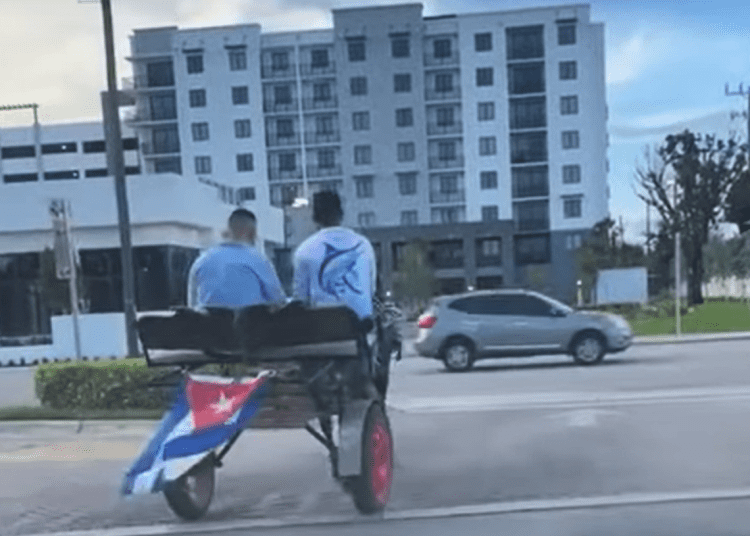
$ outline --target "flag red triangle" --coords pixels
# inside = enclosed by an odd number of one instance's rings
[[[192,413],[195,430],[222,424],[232,417],[245,402],[254,389],[259,385],[260,379],[254,379],[248,382],[228,383],[222,383],[207,381],[200,381],[188,378],[186,386],[187,399]]]

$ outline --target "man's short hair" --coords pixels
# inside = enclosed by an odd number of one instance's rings
[[[252,211],[243,208],[235,209],[230,216],[228,222],[229,229],[236,235],[243,230],[255,226],[257,221],[256,217]]]
[[[325,190],[314,194],[313,199],[313,220],[320,225],[330,226],[340,224],[343,217],[343,211],[340,198],[337,192]]]

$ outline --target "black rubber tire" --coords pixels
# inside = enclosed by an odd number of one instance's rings
[[[574,360],[578,365],[589,366],[597,364],[601,362],[605,354],[606,347],[604,338],[600,333],[593,331],[586,331],[576,336],[574,341],[571,346],[571,353]]]
[[[362,437],[362,466],[360,475],[348,480],[346,486],[351,494],[355,505],[358,511],[363,514],[374,514],[382,511],[387,504],[391,488],[393,472],[393,439],[389,421],[380,403],[373,403],[368,411],[365,420]],[[379,479],[381,483],[379,489],[374,474],[378,460],[381,468],[387,474]],[[387,456],[381,455],[380,460],[376,459],[375,448],[381,444],[387,451]],[[375,434],[383,434],[387,437],[380,437],[376,439]],[[381,485],[385,480],[385,486]]]
[[[209,507],[213,496],[215,484],[215,466],[214,455],[211,454],[195,466],[187,473],[173,482],[168,483],[163,491],[168,504],[175,514],[183,519],[191,521],[199,519],[205,514]],[[191,479],[195,479],[196,496],[192,495],[189,488]]]
[[[464,372],[470,370],[474,363],[474,351],[473,346],[466,338],[454,338],[448,340],[445,344],[441,353],[441,356],[447,370],[453,372]],[[461,356],[461,360],[457,361],[455,357],[451,355],[451,352],[458,352]]]

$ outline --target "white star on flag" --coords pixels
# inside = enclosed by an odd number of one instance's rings
[[[237,397],[227,398],[224,391],[220,391],[220,395],[218,400],[210,405],[211,409],[217,412],[225,412],[232,408],[232,401]]]

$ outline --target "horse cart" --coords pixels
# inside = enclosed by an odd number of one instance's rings
[[[309,308],[294,302],[274,312],[264,305],[237,310],[211,309],[204,311],[185,309],[140,316],[137,326],[147,365],[170,369],[156,384],[175,387],[175,399],[144,449],[126,473],[122,489],[124,495],[162,492],[173,512],[183,519],[195,520],[206,514],[213,496],[216,468],[222,467],[224,457],[246,428],[303,428],[327,449],[333,476],[350,496],[361,513],[375,513],[385,509],[390,493],[393,470],[393,441],[385,404],[391,358],[400,359],[400,345],[392,316],[382,315],[361,322],[347,307]],[[208,375],[200,373],[206,367],[222,370]],[[245,370],[242,375],[228,373],[232,368]]]

